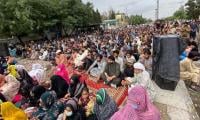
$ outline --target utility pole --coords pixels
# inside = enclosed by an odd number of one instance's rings
[[[155,15],[156,20],[160,19],[159,18],[159,0],[157,0],[156,4]]]

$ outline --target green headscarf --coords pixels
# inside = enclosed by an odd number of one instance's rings
[[[97,104],[103,104],[105,102],[106,90],[102,88],[102,89],[99,90],[96,95],[96,100]]]

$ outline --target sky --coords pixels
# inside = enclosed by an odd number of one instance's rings
[[[155,19],[155,15],[156,3],[157,0],[81,0],[85,3],[89,1],[89,2],[93,3],[95,9],[97,9],[102,13],[103,13],[111,9],[111,8],[116,11],[123,12],[129,15],[141,15],[147,18]],[[188,1],[186,0],[160,0],[160,9],[159,18],[164,18],[172,15],[175,11],[179,9],[181,5],[183,5]]]

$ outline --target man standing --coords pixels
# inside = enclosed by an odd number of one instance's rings
[[[198,28],[197,24],[193,21],[192,21],[190,25],[191,29],[190,35],[190,39],[195,40],[196,38],[196,33],[199,31]]]
[[[150,75],[151,77],[152,75],[152,62],[151,51],[149,49],[145,49],[143,54],[139,60],[139,62],[143,64],[144,65],[146,70]]]

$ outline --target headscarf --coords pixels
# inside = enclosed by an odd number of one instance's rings
[[[105,100],[106,93],[105,89],[101,89],[97,92],[96,97],[96,102],[101,105],[102,104],[106,101]]]
[[[22,65],[16,65],[16,68],[18,72],[22,70],[25,70],[25,67]]]
[[[37,105],[37,103],[41,96],[46,90],[43,86],[37,85],[39,86],[34,86],[31,91],[31,92],[30,104],[34,105],[32,106]]]
[[[25,85],[29,84],[29,85],[33,86],[33,80],[26,70],[22,69],[23,70],[18,71],[19,75],[20,78],[17,80],[21,81],[21,84],[25,84]]]
[[[143,64],[138,62],[139,63],[135,63],[134,66],[134,68],[142,70],[142,72],[136,75],[135,76],[136,79],[139,79],[138,83],[139,81],[138,85],[140,85],[146,88],[148,93],[149,96],[150,94],[150,98],[153,102],[153,100],[156,94],[155,89],[149,74],[145,69],[144,65]]]
[[[96,98],[96,102],[94,106],[94,112],[96,115],[98,119],[99,120],[109,120],[113,114],[117,111],[117,106],[113,99],[109,96],[105,90],[106,89],[100,89],[97,93]]]
[[[44,93],[43,93],[40,98],[42,101],[44,106],[43,107],[47,109],[51,108],[51,107],[56,101],[57,97],[55,92],[48,91]]]
[[[134,68],[139,69],[145,71],[145,68],[143,64],[138,62],[134,64]]]
[[[81,95],[82,89],[87,86],[85,84],[80,82],[80,75],[74,74],[73,76],[72,74],[71,80],[74,82],[70,84],[69,90],[68,90],[72,98],[73,97],[79,98]]]
[[[20,83],[16,78],[11,75],[7,75],[5,78],[5,82],[1,88],[0,87],[1,91],[1,92],[7,100],[11,101],[18,92],[20,87]]]
[[[43,104],[44,105],[40,106],[38,110],[36,111],[38,112],[33,113],[33,116],[37,118],[37,119],[48,120],[56,120],[59,114],[63,112],[64,111],[64,107],[62,103],[58,101],[57,102],[57,97],[55,92],[53,91],[48,91],[44,93],[43,93],[40,98]]]
[[[61,76],[55,75],[50,78],[51,82],[51,90],[54,90],[56,93],[58,98],[62,98],[66,95],[68,91],[68,87],[69,87],[67,83]]]
[[[14,65],[9,65],[8,68],[9,74],[10,74],[16,78],[19,76],[17,72],[16,66]]]
[[[78,106],[76,100],[72,99],[69,99],[66,104],[65,107],[70,107],[72,110],[72,112],[76,112],[78,108]]]
[[[41,82],[43,79],[44,71],[44,67],[43,69],[42,65],[38,64],[33,64],[32,67],[32,69],[29,73],[29,74],[33,79],[34,80],[38,82]]]
[[[141,86],[137,86],[133,88],[132,88],[128,94],[127,103],[124,107],[124,108],[121,109],[112,116],[111,120],[160,120],[160,113],[157,109],[151,102],[148,96],[147,92],[145,88]]]
[[[60,64],[57,66],[57,70],[55,71],[55,75],[61,76],[69,85],[70,83],[70,81],[68,72],[64,64]]]
[[[20,109],[15,106],[15,105],[10,102],[5,102],[0,105],[1,107],[1,113],[4,120],[28,120],[28,118],[26,114]]]
[[[80,120],[82,117],[79,111],[78,110],[78,106],[76,100],[72,99],[68,100],[68,102],[66,104],[65,108],[68,107],[72,110],[72,115],[71,116],[67,116],[67,120]]]

